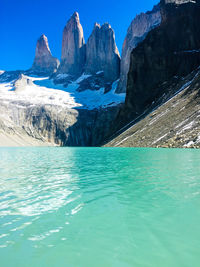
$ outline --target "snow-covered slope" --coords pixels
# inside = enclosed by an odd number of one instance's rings
[[[125,98],[124,94],[119,95],[115,93],[118,81],[114,82],[110,91],[106,93],[104,88],[95,88],[95,90],[89,90],[79,91],[80,84],[89,78],[88,75],[83,75],[74,81],[70,82],[66,87],[62,84],[54,84],[53,80],[46,77],[34,77],[29,75],[25,75],[21,73],[11,72],[13,73],[3,73],[0,77],[0,146],[10,146],[45,145],[85,146],[95,145],[100,144],[109,131],[109,126],[118,113],[119,107]]]
[[[115,94],[116,89],[118,81],[114,82],[112,86],[112,90],[105,94],[103,87],[98,90],[93,91],[87,90],[81,92],[77,91],[80,82],[89,77],[89,75],[84,75],[83,75],[76,80],[76,81],[71,83],[65,88],[61,85],[55,85],[52,80],[47,77],[39,77],[23,76],[27,79],[32,81],[33,83],[29,85],[23,86],[22,85],[19,91],[14,88],[13,81],[10,82],[0,83],[0,99],[7,101],[12,100],[23,102],[23,101],[32,103],[33,105],[44,104],[55,105],[60,106],[64,106],[68,108],[82,108],[91,110],[92,109],[100,108],[110,106],[117,105],[123,102],[125,98],[125,94]]]

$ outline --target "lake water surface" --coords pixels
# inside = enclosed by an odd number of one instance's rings
[[[0,267],[77,267],[122,267],[130,266],[153,267],[200,267],[200,150],[194,150],[99,148],[0,148]]]

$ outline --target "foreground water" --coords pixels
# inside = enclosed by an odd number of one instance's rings
[[[81,266],[85,267],[114,266],[191,267],[200,267],[200,151],[192,150],[147,149],[67,148],[1,148],[0,153],[0,266],[5,267],[48,267]]]

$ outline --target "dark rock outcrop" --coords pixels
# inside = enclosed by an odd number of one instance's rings
[[[87,42],[86,47],[86,64],[84,69],[86,73],[96,74],[97,72],[102,71],[104,72],[104,78],[109,81],[114,81],[119,78],[120,66],[120,57],[115,41],[115,35],[113,30],[110,25],[111,24],[106,23],[101,26],[99,24],[95,23],[93,31]]]
[[[137,46],[131,53],[131,63],[128,78],[125,108],[122,113],[126,119],[130,120],[140,115],[147,110],[159,99],[167,92],[167,87],[163,84],[171,82],[176,76],[177,82],[197,68],[200,64],[200,30],[199,26],[200,10],[200,1],[194,1],[186,3],[166,3],[167,1],[163,0],[161,3],[162,22],[160,26],[149,33],[144,41]]]
[[[42,35],[37,42],[37,43],[34,62],[32,66],[31,71],[37,74],[41,74],[50,75],[56,71],[59,65],[59,60],[56,58],[52,56],[49,46],[47,37],[44,35]]]
[[[71,17],[64,29],[63,31],[62,50],[61,62],[60,66],[58,70],[58,73],[66,73],[77,76],[81,74],[83,72],[83,68],[85,63],[85,44],[83,30],[82,26],[80,23],[79,15],[76,11]]]
[[[128,73],[130,65],[130,56],[132,51],[138,44],[144,40],[148,32],[159,25],[161,21],[160,6],[158,5],[154,6],[153,10],[149,12],[143,13],[142,13],[135,18],[128,29],[126,37],[123,44],[121,62],[120,79],[119,84],[117,90],[118,93],[121,93],[126,92],[127,78]]]

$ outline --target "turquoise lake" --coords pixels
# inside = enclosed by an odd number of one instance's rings
[[[77,267],[137,266],[146,267],[200,267],[200,150],[164,149],[88,148],[0,148],[0,267]]]

